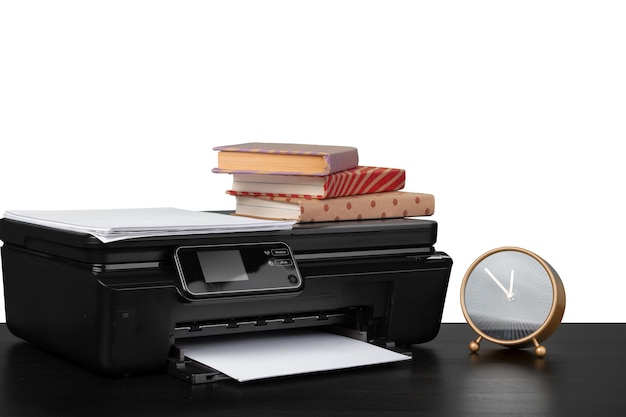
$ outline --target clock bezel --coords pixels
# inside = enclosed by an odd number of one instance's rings
[[[561,322],[565,308],[565,292],[563,284],[558,274],[551,265],[538,255],[524,248],[512,246],[505,246],[490,250],[479,257],[470,265],[462,281],[461,288],[461,308],[469,326],[478,334],[483,338],[494,343],[510,347],[525,347],[534,345],[536,346],[555,332]],[[496,338],[487,334],[475,324],[467,310],[465,299],[466,286],[471,275],[475,268],[479,264],[485,259],[497,253],[508,251],[519,252],[528,255],[540,264],[546,272],[549,278],[552,288],[552,304],[549,312],[541,326],[530,334],[522,338],[509,340]]]

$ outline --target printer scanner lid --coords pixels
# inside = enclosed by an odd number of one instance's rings
[[[437,221],[418,218],[399,218],[309,223],[298,223],[288,230],[218,233],[179,235],[136,238],[104,243],[92,235],[37,225],[3,218],[0,222],[0,240],[8,245],[80,262],[102,264],[132,262],[154,262],[170,260],[176,247],[183,245],[210,245],[272,241],[280,241],[289,245],[295,255],[336,252],[404,248],[420,248],[426,251],[432,250],[437,238]]]

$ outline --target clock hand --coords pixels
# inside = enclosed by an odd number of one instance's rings
[[[514,282],[514,276],[515,272],[512,268],[510,278],[509,291],[507,295],[508,299],[512,301],[514,298],[513,288]]]
[[[500,282],[491,272],[488,268],[485,267],[484,270],[500,288],[505,294],[510,301],[512,298],[512,293],[508,291],[507,290]]]

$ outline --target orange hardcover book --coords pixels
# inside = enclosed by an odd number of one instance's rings
[[[359,166],[354,168],[330,174],[326,176],[278,175],[254,174],[243,174],[237,173],[233,174],[233,184],[231,189],[226,192],[231,195],[250,196],[299,197],[321,199],[399,190],[404,187],[406,177],[405,170],[397,168],[392,168],[365,166]]]
[[[240,173],[304,175],[322,176],[348,169],[358,166],[358,151],[356,147],[342,146],[297,144],[251,142],[242,144],[216,147],[212,149],[218,151],[217,158],[217,167],[211,170],[216,173]]]
[[[274,219],[295,220],[300,223],[353,220],[376,219],[408,217],[429,216],[434,213],[435,199],[432,194],[400,191],[387,191],[378,193],[339,197],[321,200],[302,198],[258,196],[237,196],[235,214],[261,218]]]

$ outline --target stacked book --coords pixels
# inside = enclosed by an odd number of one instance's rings
[[[434,196],[430,194],[403,191],[406,174],[404,169],[359,165],[358,151],[356,147],[255,142],[213,148],[217,153],[217,166],[212,172],[232,174],[233,180],[232,187],[226,192],[236,197],[235,214],[258,218],[294,220],[300,223],[425,216],[433,215],[434,210]]]

